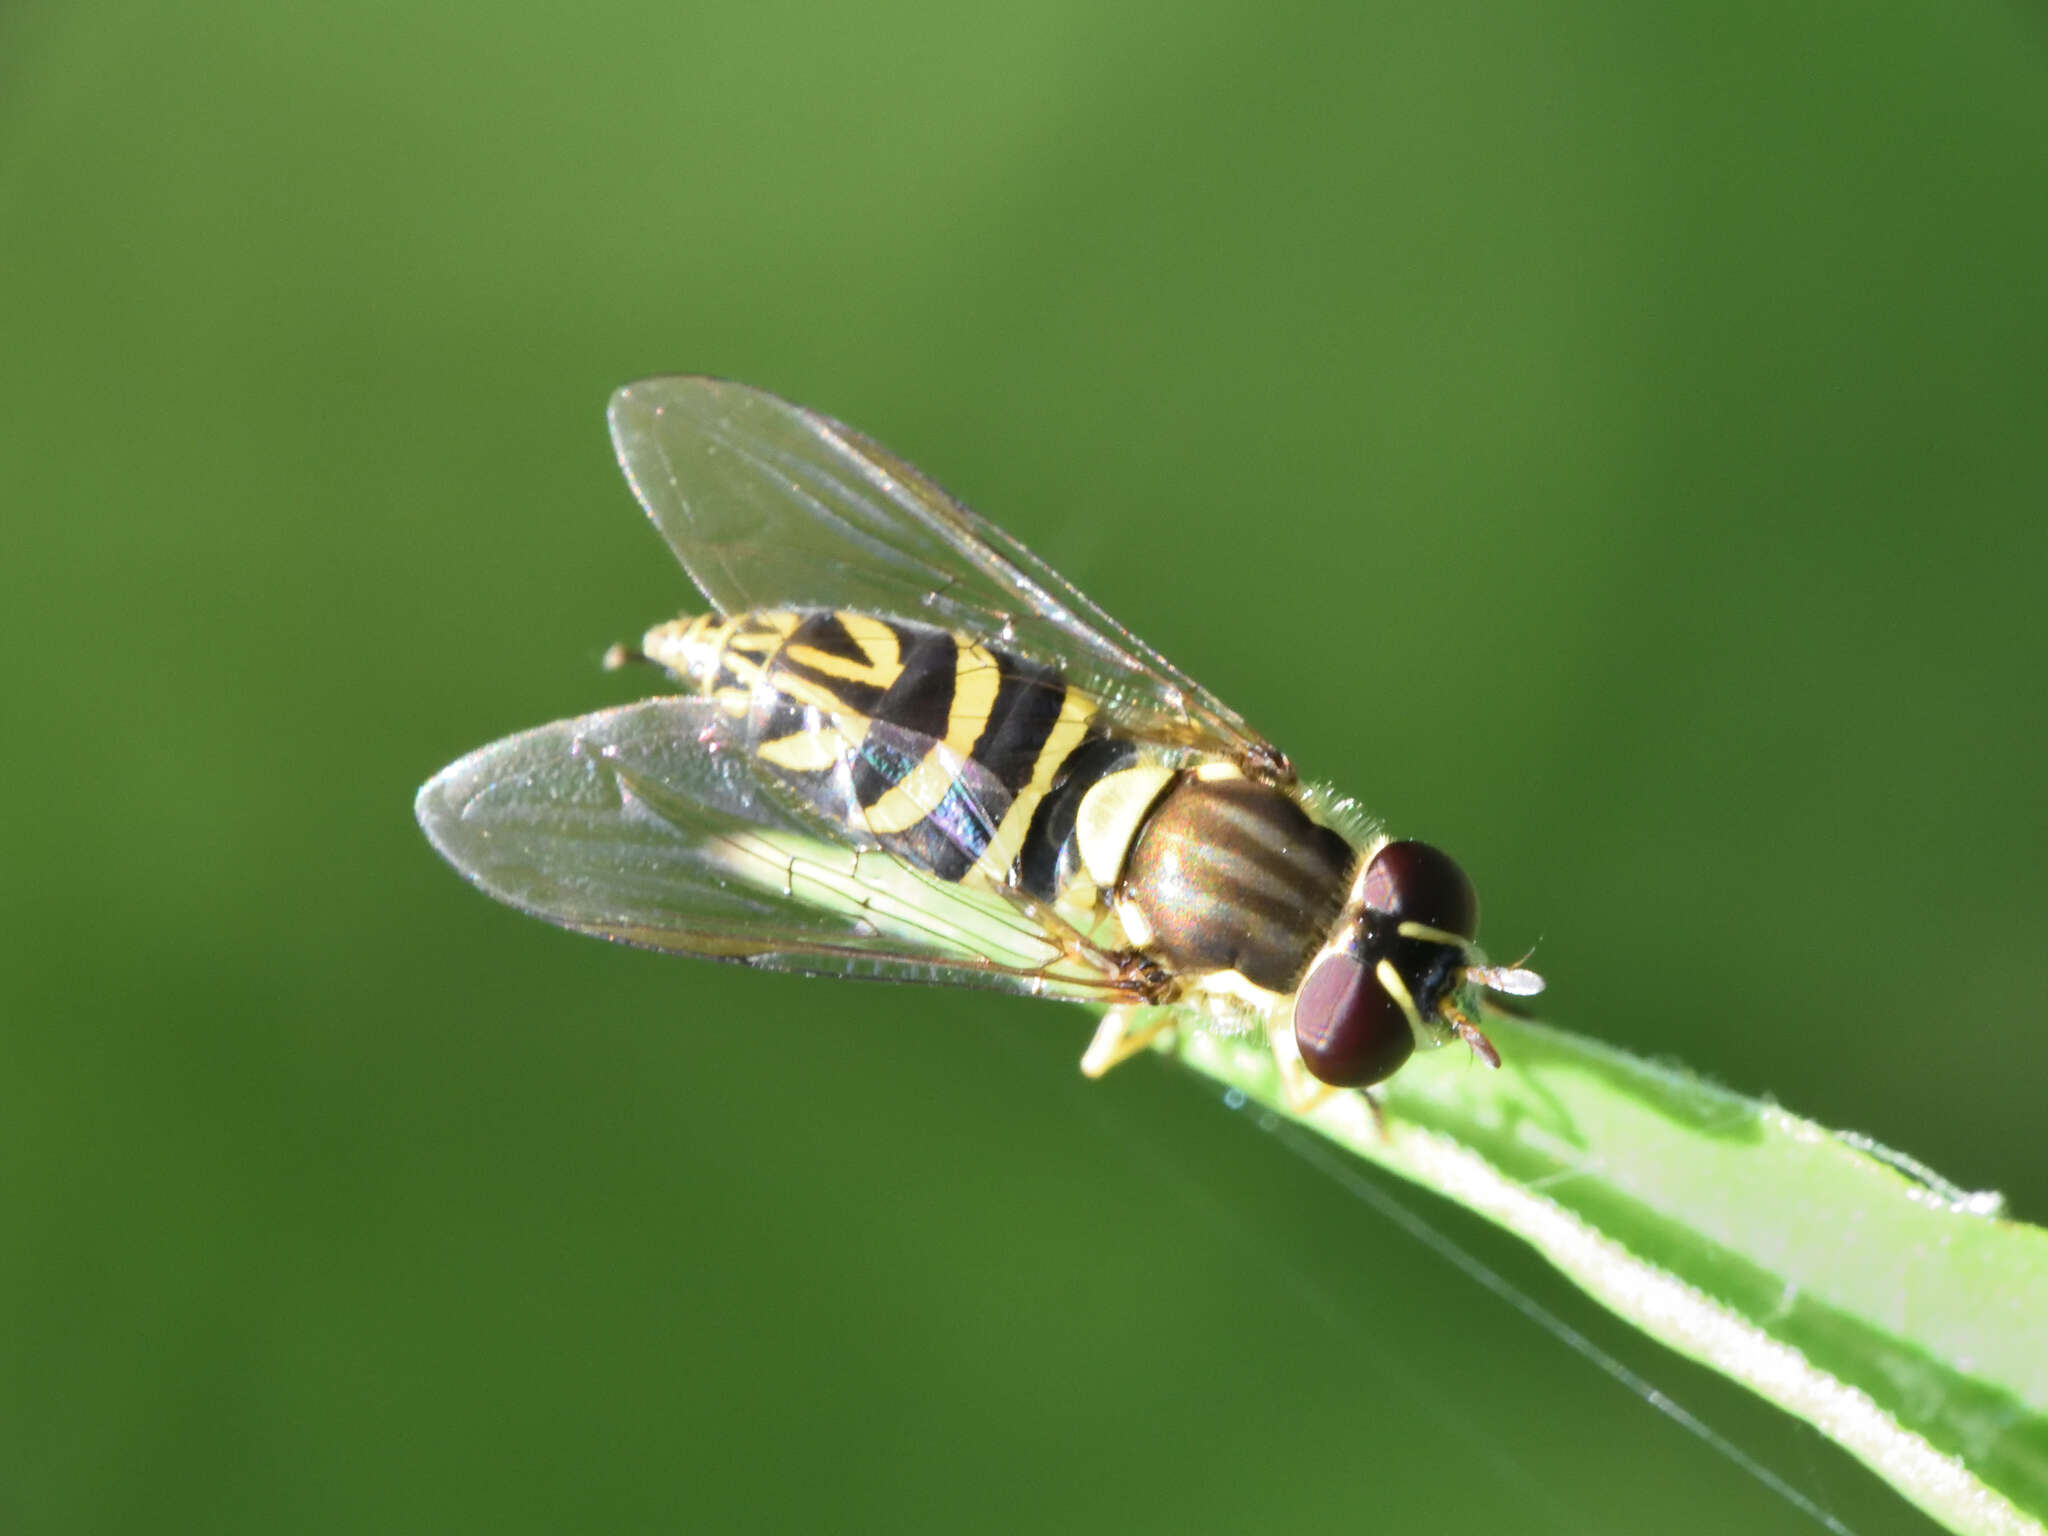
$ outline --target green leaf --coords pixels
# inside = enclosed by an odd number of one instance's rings
[[[1490,1073],[1456,1049],[1422,1056],[1379,1090],[1387,1118],[1384,1131],[1358,1094],[1335,1093],[1303,1113],[1286,1104],[1272,1052],[1261,1042],[1193,1032],[1172,1046],[1188,1065],[1373,1162],[1448,1197],[1527,1240],[1601,1303],[1659,1340],[1741,1382],[1836,1440],[1933,1517],[1962,1532],[2042,1532],[2048,1490],[2048,1231],[2000,1218],[1998,1196],[1961,1192],[1907,1158],[1663,1065],[1536,1023],[1496,1020],[1487,1026],[1505,1065]]]

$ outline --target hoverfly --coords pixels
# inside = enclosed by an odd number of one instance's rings
[[[1529,970],[1488,965],[1476,946],[1478,899],[1459,865],[1428,843],[1389,840],[1349,802],[1299,782],[1286,755],[1021,546],[880,446],[831,419],[734,382],[678,375],[622,387],[609,404],[610,434],[632,489],[713,610],[659,625],[608,661],[658,664],[683,691],[537,728],[482,748],[440,772],[418,792],[417,817],[436,850],[489,895],[536,916],[614,941],[777,969],[979,987],[1094,1004],[1106,1009],[1081,1065],[1097,1076],[1177,1025],[1270,1035],[1294,1100],[1384,1081],[1420,1046],[1461,1038],[1491,1065],[1499,1058],[1473,1019],[1480,989],[1527,995],[1542,985]]]

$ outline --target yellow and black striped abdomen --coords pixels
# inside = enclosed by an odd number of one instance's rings
[[[1136,756],[1136,748],[1103,732],[1095,700],[1068,685],[1058,668],[935,626],[843,610],[758,610],[730,617],[711,615],[664,626],[647,636],[647,655],[687,678],[741,724],[746,745],[776,776],[821,812],[876,839],[882,847],[942,879],[1017,885],[1046,898],[1054,896],[1080,798],[1097,779]]]

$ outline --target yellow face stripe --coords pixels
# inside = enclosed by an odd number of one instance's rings
[[[1422,1017],[1405,983],[1389,960],[1381,958],[1375,968],[1375,974],[1384,989],[1401,1008],[1418,1040],[1426,1039]]]

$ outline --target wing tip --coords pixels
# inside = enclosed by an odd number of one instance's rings
[[[607,402],[607,425],[617,463],[636,499],[660,527],[667,498],[662,491],[663,482],[671,483],[670,495],[681,494],[673,485],[674,473],[661,436],[661,418],[668,409],[692,407],[692,394],[700,394],[709,401],[715,381],[697,374],[654,375],[615,388]]]
[[[680,403],[693,394],[709,397],[741,391],[760,393],[735,381],[708,374],[673,373],[646,376],[629,382],[614,389],[609,397],[607,416],[615,424],[629,411],[658,412],[666,406]]]
[[[467,874],[470,866],[457,854],[455,832],[462,819],[462,808],[470,798],[466,787],[457,789],[459,782],[470,776],[477,754],[473,753],[448,764],[423,783],[416,793],[413,807],[416,820],[423,834],[436,853],[452,866]]]

